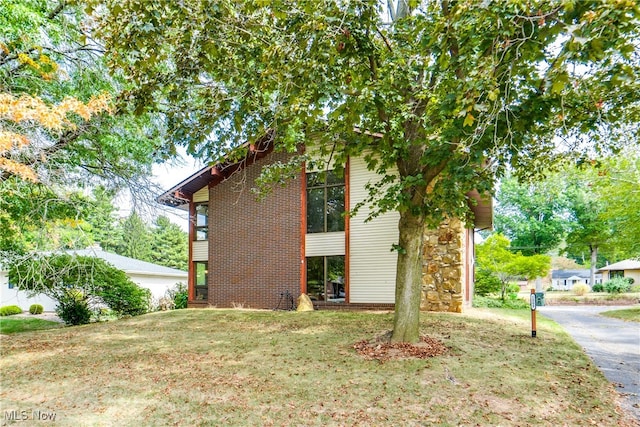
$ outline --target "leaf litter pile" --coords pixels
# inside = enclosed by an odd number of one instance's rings
[[[390,342],[390,332],[371,340],[363,340],[354,344],[353,347],[359,355],[368,360],[376,360],[383,362],[390,360],[414,358],[417,359],[424,359],[441,355],[447,353],[448,349],[441,341],[427,336],[420,336],[420,341],[414,344],[401,342],[395,343]]]

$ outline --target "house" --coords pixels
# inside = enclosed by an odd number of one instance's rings
[[[622,277],[632,279],[631,284],[640,284],[640,261],[638,260],[627,259],[601,268],[597,271],[602,274],[605,282],[617,277]]]
[[[273,152],[273,143],[266,139],[252,145],[245,145],[246,156],[237,161],[225,161],[202,169],[158,197],[160,203],[189,211],[189,307],[229,307],[276,308],[285,294],[296,298],[302,293],[308,294],[317,308],[394,308],[397,253],[390,250],[398,237],[398,213],[391,211],[366,222],[369,210],[365,204],[353,218],[342,214],[367,197],[365,185],[378,179],[374,172],[368,171],[363,158],[349,158],[343,174],[302,169],[296,178],[277,188],[263,200],[258,201],[250,191],[263,166],[288,162],[291,154]],[[473,229],[466,229],[459,220],[452,219],[436,230],[425,230],[425,256],[423,262],[422,309],[429,310],[461,312],[463,305],[470,305],[473,292]],[[476,193],[469,196],[477,198],[475,227],[486,228],[491,226],[491,205]]]
[[[188,273],[181,270],[170,268],[104,251],[98,245],[84,250],[72,250],[67,253],[83,256],[100,258],[122,271],[136,284],[151,291],[152,301],[156,302],[165,295],[166,290],[173,287],[177,282],[187,283]],[[29,296],[27,292],[18,290],[10,282],[6,272],[0,271],[0,306],[11,305],[18,305],[24,310],[28,310],[31,304],[42,304],[45,311],[54,311],[57,305],[56,301],[44,295]]]
[[[585,284],[592,287],[590,269],[576,269],[574,270],[552,270],[551,277],[551,286],[553,290],[571,290],[574,285],[579,284]],[[602,283],[602,274],[596,273],[595,278],[595,284]]]

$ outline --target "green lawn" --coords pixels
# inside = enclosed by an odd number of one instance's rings
[[[5,334],[10,334],[22,332],[47,329],[58,328],[64,326],[59,322],[51,321],[35,318],[13,317],[0,317],[0,333]]]
[[[613,310],[599,313],[604,316],[615,318],[623,320],[628,321],[640,322],[640,307],[635,307],[633,308],[623,309],[617,310]]]
[[[352,348],[356,342],[381,335],[392,327],[392,314],[353,312],[285,312],[201,309],[154,313],[139,317],[75,327],[23,333],[3,338],[0,354],[0,404],[3,414],[7,411],[42,411],[55,413],[57,425],[299,425],[311,426],[338,425],[592,425],[607,426],[632,425],[618,413],[613,388],[579,348],[556,324],[544,319],[538,319],[538,338],[530,338],[529,311],[472,310],[463,315],[424,313],[421,330],[450,348],[445,355],[427,359],[378,361],[362,359]]]

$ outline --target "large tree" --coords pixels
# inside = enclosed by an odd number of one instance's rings
[[[491,192],[494,180],[510,165],[525,175],[534,173],[564,151],[578,152],[583,143],[597,150],[638,135],[635,126],[638,110],[638,8],[630,1],[548,1],[405,0],[317,1],[257,1],[253,2],[192,0],[180,2],[137,2],[110,0],[95,9],[101,13],[101,37],[105,40],[113,69],[126,75],[135,87],[130,93],[133,109],[163,111],[175,144],[184,144],[197,156],[213,160],[230,147],[269,136],[278,150],[294,152],[300,144],[311,145],[343,166],[350,155],[365,155],[369,168],[377,172],[387,191],[371,186],[371,196],[381,212],[394,209],[400,212],[393,340],[412,342],[418,340],[423,229],[453,215],[470,221],[468,191]]]
[[[519,182],[516,177],[504,177],[500,182],[500,188],[496,197],[495,230],[510,238],[512,247],[526,254],[543,254],[558,247],[565,237],[568,225],[567,212],[569,201],[565,192],[566,188],[563,175],[551,174],[545,179],[538,179],[533,182]]]

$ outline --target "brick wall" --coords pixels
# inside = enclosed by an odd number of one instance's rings
[[[289,155],[278,153],[272,153],[210,189],[209,204],[209,304],[218,307],[229,307],[241,305],[247,308],[276,308],[282,292],[289,291],[295,299],[299,296],[301,268],[300,257],[300,226],[301,199],[300,179],[291,180],[285,187],[279,187],[262,201],[258,201],[250,191],[263,165],[279,161],[286,162]]]

